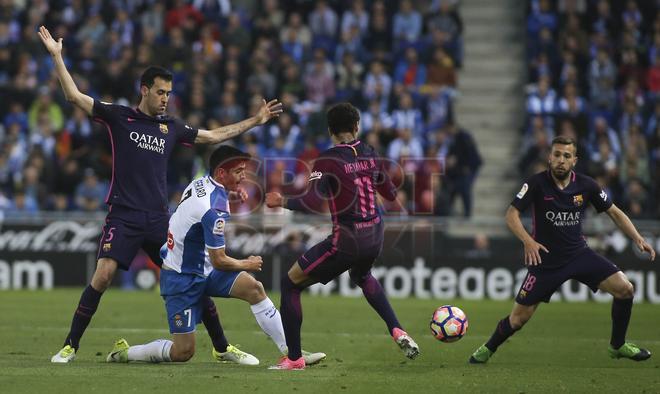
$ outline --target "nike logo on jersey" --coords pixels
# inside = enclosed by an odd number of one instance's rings
[[[134,118],[128,117],[127,120],[129,122],[133,122],[136,120]]]

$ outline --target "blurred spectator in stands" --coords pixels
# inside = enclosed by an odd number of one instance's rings
[[[549,29],[552,33],[555,31],[558,25],[557,18],[553,11],[549,0],[539,0],[537,1],[532,1],[532,12],[528,15],[527,24],[527,31],[531,40],[538,40],[540,31],[545,27]]]
[[[369,29],[368,34],[364,41],[366,47],[374,60],[387,61],[391,58],[391,51],[393,39],[392,36],[392,30],[390,26],[390,22],[387,15],[383,1],[377,0],[372,5],[371,19],[369,25]]]
[[[419,56],[417,50],[412,46],[405,48],[404,57],[397,62],[394,73],[394,91],[396,95],[406,92],[417,94],[422,86],[422,85],[426,84],[427,79],[426,72],[426,66],[419,61]]]
[[[451,58],[443,48],[437,48],[433,50],[432,55],[429,61],[426,65],[427,71],[426,86],[421,89],[421,92],[425,94],[435,91],[437,89],[444,87],[448,87],[455,88],[457,84],[457,77],[453,59]]]
[[[424,156],[424,152],[422,144],[418,138],[414,137],[411,129],[407,128],[397,129],[397,138],[392,141],[389,145],[387,156],[394,162],[399,162],[403,159],[420,159]]]
[[[322,49],[317,49],[314,53],[313,58],[307,66],[304,78],[304,82],[307,100],[322,106],[331,101],[335,95],[335,83],[334,68],[326,58],[325,53]]]
[[[5,213],[7,217],[14,216],[24,215],[31,216],[35,215],[39,211],[39,207],[34,197],[25,194],[24,190],[18,187],[13,194],[13,199],[11,207]]]
[[[625,49],[621,55],[621,63],[618,68],[617,87],[621,88],[630,79],[634,79],[637,83],[638,86],[642,87],[646,85],[646,71],[643,66],[639,64],[637,52],[633,49]],[[660,84],[660,80],[656,83]],[[660,78],[659,74],[658,78]]]
[[[632,219],[646,219],[651,211],[649,204],[649,195],[640,181],[636,178],[632,178],[625,184],[623,200],[624,199],[622,208]]]
[[[606,139],[608,147],[608,156],[610,152],[615,156],[615,162],[621,155],[622,150],[619,138],[615,130],[610,127],[605,117],[597,116],[594,120],[593,130],[589,139],[592,151],[597,152],[601,150],[600,146],[602,141]]]
[[[449,44],[449,48],[459,68],[463,64],[463,43],[462,36],[463,24],[459,14],[455,8],[455,4],[450,1],[441,1],[436,11],[431,13],[428,18],[427,26],[429,31],[438,30],[445,33]]]
[[[660,53],[657,53],[653,59],[653,61],[647,73],[646,80],[651,99],[660,98],[659,94],[660,92]]]
[[[346,9],[342,15],[340,30],[340,34],[348,33],[352,28],[357,27],[359,32],[359,37],[364,37],[368,34],[369,14],[365,7],[364,0],[352,0],[350,3],[350,8]]]
[[[463,217],[470,217],[472,214],[472,200],[473,202],[472,188],[478,172],[482,164],[482,159],[473,137],[469,131],[456,125],[452,119],[446,125],[445,129],[450,137],[450,144],[446,160],[446,177],[448,181],[450,190],[449,203],[451,207],[456,196],[460,194],[463,204]]]
[[[84,172],[82,183],[78,185],[75,194],[75,200],[77,207],[85,211],[96,211],[104,209],[103,206],[107,191],[107,187],[104,183],[100,182],[96,174],[93,169],[87,168]]]
[[[223,42],[228,45],[235,45],[241,48],[249,48],[252,41],[250,30],[246,29],[243,24],[241,17],[238,13],[234,12],[228,15],[227,26],[223,29],[222,38]]]
[[[413,8],[412,0],[401,0],[399,4],[399,10],[394,14],[393,21],[393,36],[396,50],[400,49],[407,45],[416,43],[419,39],[422,31],[422,15]]]
[[[544,122],[550,126],[552,126],[554,120],[553,116],[556,112],[556,94],[555,90],[551,88],[549,77],[544,76],[540,78],[536,88],[532,90],[527,99],[526,106],[528,115],[538,115],[544,117]]]
[[[389,99],[392,88],[392,79],[390,75],[386,73],[384,65],[380,61],[375,61],[371,63],[369,70],[366,75],[363,85],[363,95],[366,100],[370,101],[374,100],[378,101],[382,111],[386,111],[389,107]]]
[[[383,111],[379,101],[373,100],[368,103],[368,112],[362,112],[360,116],[360,128],[365,134],[369,134],[376,126],[377,122],[380,126],[380,127],[388,129],[393,127],[394,123],[391,115],[387,111]]]
[[[596,109],[602,110],[610,113],[614,108],[616,97],[615,89],[616,73],[616,68],[608,53],[604,48],[599,48],[596,57],[591,62],[589,72],[589,82],[591,102]]]
[[[305,49],[309,48],[312,41],[312,34],[310,28],[304,24],[300,13],[296,12],[292,12],[289,16],[288,23],[281,29],[280,34],[280,41],[283,42],[287,39],[286,38],[292,35],[295,35],[296,39]]]
[[[24,134],[28,132],[28,115],[20,102],[12,101],[9,105],[9,112],[5,116],[3,120],[4,127],[7,128],[11,125],[9,124],[15,123],[19,125],[20,132]]]
[[[522,155],[518,161],[518,169],[520,173],[525,178],[532,175],[529,171],[533,163],[540,161],[546,162],[550,151],[550,141],[546,132],[542,130],[533,130],[532,138],[532,142],[526,150],[522,152]]]
[[[588,116],[588,107],[587,102],[583,97],[578,95],[577,87],[573,83],[569,83],[564,86],[564,94],[560,98],[557,104],[558,115],[560,120],[567,120],[571,122],[576,130],[577,129],[580,140],[586,139],[587,134]]]
[[[341,61],[337,66],[336,101],[346,101],[350,102],[359,101],[360,90],[362,82],[362,76],[364,71],[364,67],[362,63],[355,60],[355,56],[351,53],[345,53],[342,57]]]
[[[410,93],[404,92],[398,96],[398,105],[392,112],[393,127],[397,129],[401,129],[405,128],[411,130],[414,137],[424,144],[426,139],[423,120],[421,111],[414,105],[413,98]]]
[[[41,86],[38,91],[38,95],[28,110],[28,124],[31,129],[37,127],[40,118],[42,114],[46,114],[52,123],[52,127],[57,130],[63,127],[64,121],[64,116],[61,108],[57,103],[52,100],[52,94],[50,90],[47,86]]]
[[[200,55],[199,59],[209,63],[218,63],[221,57],[223,51],[223,47],[219,40],[215,37],[219,34],[215,30],[215,26],[209,23],[202,25],[199,32],[199,39],[192,43],[192,52]]]
[[[331,8],[326,0],[321,0],[316,2],[314,10],[309,15],[309,25],[313,35],[313,47],[323,47],[328,53],[332,53],[335,45],[338,28],[338,16],[334,9]]]

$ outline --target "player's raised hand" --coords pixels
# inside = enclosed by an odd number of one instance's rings
[[[650,260],[652,261],[655,259],[656,253],[652,246],[646,242],[643,238],[638,238],[635,242],[638,248],[641,252],[648,252],[650,255]]]
[[[283,198],[281,194],[277,192],[268,192],[270,193],[266,193],[265,201],[266,205],[270,208],[282,207],[283,205]]]
[[[37,31],[39,37],[46,48],[51,55],[56,55],[61,53],[62,49],[62,43],[63,39],[61,38],[57,41],[53,38],[48,30],[44,26],[40,26],[38,33]]]
[[[535,241],[528,242],[530,243],[525,243],[524,248],[524,260],[526,266],[536,266],[541,264],[542,260],[540,254],[540,250],[542,250],[549,254],[548,249],[543,245]]]
[[[245,271],[256,272],[261,271],[262,267],[263,261],[261,256],[251,256],[244,260],[245,265],[244,269]]]
[[[242,188],[237,188],[237,190],[235,191],[230,191],[229,193],[229,197],[231,202],[241,203],[241,204],[248,200],[248,194],[246,190]]]
[[[283,111],[282,107],[282,103],[276,99],[266,102],[265,99],[262,99],[263,103],[259,110],[255,116],[259,125],[263,124],[267,122],[274,117],[278,117]]]

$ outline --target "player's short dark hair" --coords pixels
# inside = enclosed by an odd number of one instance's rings
[[[556,136],[552,141],[552,145],[560,144],[561,145],[573,145],[576,152],[577,152],[577,144],[575,140],[573,138],[565,136]]]
[[[327,117],[328,127],[331,134],[336,135],[343,132],[353,132],[360,119],[359,111],[354,106],[346,102],[340,103],[333,106],[328,110],[326,115]]]
[[[218,167],[221,167],[227,169],[231,168],[240,162],[250,160],[251,155],[232,146],[228,145],[220,145],[212,154],[209,160],[209,166],[210,174],[213,174]]]
[[[146,86],[150,89],[154,83],[156,78],[160,78],[166,81],[172,81],[173,75],[170,71],[162,67],[158,66],[149,66],[143,73],[141,77],[140,86]]]

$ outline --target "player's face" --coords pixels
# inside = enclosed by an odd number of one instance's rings
[[[227,170],[223,170],[224,175],[221,182],[226,189],[230,191],[235,191],[238,189],[238,185],[246,178],[246,162],[241,162],[240,164]]]
[[[147,88],[146,86],[142,86],[142,100],[146,100],[146,107],[149,112],[148,115],[154,116],[157,115],[162,115],[165,113],[172,89],[172,82],[156,77],[151,88]]]
[[[575,166],[577,159],[575,146],[571,144],[567,145],[561,144],[554,144],[551,149],[549,161],[550,169],[554,177],[560,180],[566,179]]]

